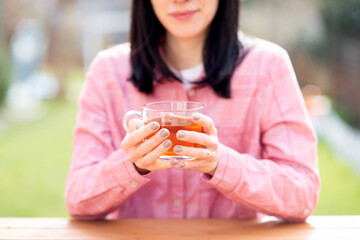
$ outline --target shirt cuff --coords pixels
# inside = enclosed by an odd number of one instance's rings
[[[244,168],[243,164],[244,160],[243,155],[242,155],[234,150],[223,145],[220,145],[220,157],[218,165],[216,171],[212,177],[208,174],[202,174],[202,179],[207,183],[220,190],[220,189],[225,192],[230,192],[232,191],[241,184],[243,178]]]
[[[127,155],[125,151],[121,149],[117,150],[119,151],[114,152],[112,156],[111,155],[112,161],[117,163],[115,167],[116,171],[116,179],[119,184],[120,185],[125,189],[127,193],[135,192],[138,189],[150,181],[150,179],[138,173],[134,166],[132,162],[127,159]]]

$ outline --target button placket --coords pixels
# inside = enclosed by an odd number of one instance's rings
[[[196,92],[196,90],[194,89],[190,89],[187,93],[188,97],[192,98],[193,97],[195,96]]]
[[[173,183],[171,187],[172,193],[172,207],[173,217],[176,218],[183,218],[184,216],[184,200],[183,202],[184,196],[184,179],[183,170],[181,169],[173,169],[173,171],[171,175],[172,179],[172,183]]]

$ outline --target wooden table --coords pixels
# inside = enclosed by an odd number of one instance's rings
[[[247,240],[256,239],[268,239],[275,240],[279,239],[294,240],[298,239],[341,240],[351,240],[355,239],[360,240],[360,216],[314,216],[309,218],[306,223],[285,223],[275,218],[267,217],[260,220],[221,220],[217,219],[195,220],[174,220],[134,219],[127,219],[115,221],[81,221],[57,218],[0,218],[0,239],[109,239],[124,239],[128,240],[137,239],[154,239],[159,240],[186,239],[188,240],[193,239],[200,240],[219,239],[223,240],[232,239],[243,239]]]

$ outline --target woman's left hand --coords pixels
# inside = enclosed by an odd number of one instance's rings
[[[192,117],[193,122],[202,126],[205,133],[201,133],[193,131],[189,131],[181,130],[177,132],[177,138],[182,141],[199,144],[204,146],[204,148],[198,148],[175,145],[174,149],[175,153],[192,157],[197,159],[191,160],[186,160],[178,162],[178,167],[185,169],[189,169],[194,168],[200,172],[209,174],[213,176],[218,165],[219,160],[220,156],[219,145],[217,134],[217,130],[214,125],[212,119],[205,115],[198,113],[194,113]]]

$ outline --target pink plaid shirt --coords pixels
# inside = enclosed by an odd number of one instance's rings
[[[257,39],[254,46],[242,63],[235,71],[232,78],[232,99],[218,98],[210,87],[185,91],[181,83],[176,82],[155,83],[153,95],[147,95],[139,92],[128,79],[131,70],[129,61],[130,45],[125,43],[99,53],[90,68],[85,85],[79,99],[79,110],[74,136],[74,146],[72,162],[66,185],[66,199],[68,211],[71,216],[82,219],[95,219],[107,217],[112,219],[125,218],[254,218],[263,213],[292,221],[302,221],[314,211],[318,198],[320,185],[317,164],[317,140],[312,128],[290,60],[285,50],[272,43]],[[162,100],[190,100],[204,103],[206,107],[204,113],[212,118],[218,132],[221,154],[219,164],[213,178],[190,169],[175,168],[153,172],[143,176],[138,173],[121,148],[121,143],[126,133],[121,124],[124,114],[130,110],[141,110],[141,106],[145,103]]]

